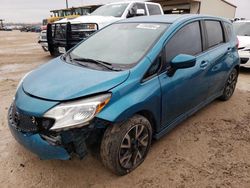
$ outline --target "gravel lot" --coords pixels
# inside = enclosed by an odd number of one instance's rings
[[[51,59],[49,55],[43,51],[37,43],[38,34],[13,31],[14,32],[0,32],[0,187],[111,187],[176,187],[180,188],[189,187],[240,187],[238,188],[250,187],[250,70],[242,69],[240,74],[239,81],[235,94],[230,101],[226,102],[215,101],[211,104],[187,120],[176,128],[169,134],[165,136],[160,140],[154,143],[148,156],[144,163],[135,171],[128,175],[123,177],[117,177],[104,168],[98,160],[90,156],[83,160],[74,159],[70,161],[42,161],[18,144],[11,135],[7,127],[7,110],[10,104],[19,80],[25,73],[35,68]]]

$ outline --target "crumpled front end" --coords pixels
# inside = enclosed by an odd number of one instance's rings
[[[80,129],[73,129],[68,131],[56,132],[50,131],[49,129],[54,123],[52,119],[40,118],[23,114],[18,109],[13,102],[9,110],[8,118],[9,128],[14,138],[22,145],[27,149],[38,156],[40,159],[45,160],[59,159],[60,160],[69,160],[74,153],[81,159],[85,157],[87,153],[87,148],[86,143],[87,139],[89,139],[91,134],[93,133],[97,123],[96,122],[85,127]]]

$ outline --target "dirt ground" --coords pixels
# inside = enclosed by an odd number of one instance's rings
[[[239,81],[236,92],[230,101],[226,102],[215,101],[211,104],[187,120],[176,128],[169,134],[154,143],[148,156],[144,163],[136,170],[127,176],[121,177],[115,176],[102,166],[101,162],[89,155],[86,159],[82,160],[74,159],[70,161],[42,161],[18,144],[11,135],[7,127],[7,110],[12,100],[18,82],[25,73],[35,68],[51,59],[49,55],[43,51],[37,43],[38,34],[13,31],[14,32],[0,32],[0,187],[111,187],[175,187],[179,188],[190,187],[204,187],[209,188],[216,187],[240,187],[238,188],[250,187],[250,70],[242,69],[240,74]]]

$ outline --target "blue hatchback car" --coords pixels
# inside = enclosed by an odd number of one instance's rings
[[[237,40],[229,20],[215,17],[196,15],[167,15],[165,16],[137,17],[117,22],[99,31],[62,56],[51,61],[26,75],[20,82],[13,102],[9,110],[9,128],[17,141],[42,159],[55,159],[68,160],[74,153],[82,159],[89,150],[100,156],[103,164],[117,174],[124,175],[132,171],[142,163],[147,155],[153,138],[158,139],[178,124],[217,98],[225,101],[231,97],[235,89],[239,71],[239,58],[237,50]]]

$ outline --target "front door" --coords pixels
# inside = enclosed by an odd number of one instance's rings
[[[206,99],[208,88],[208,84],[204,78],[207,73],[208,60],[209,56],[205,53],[202,52],[202,40],[200,28],[200,22],[196,21],[188,24],[183,27],[174,34],[172,38],[168,41],[165,47],[166,61],[166,66],[169,67],[172,59],[176,56],[180,54],[186,54],[196,56],[197,60],[195,66],[190,68],[182,69],[177,70],[173,75],[168,75],[166,70],[159,77],[160,82],[162,90],[162,128],[168,126],[183,116],[187,112],[193,109],[200,104]]]

